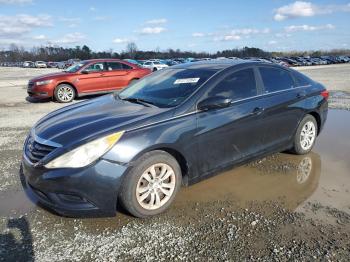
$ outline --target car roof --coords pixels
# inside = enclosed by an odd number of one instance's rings
[[[204,61],[192,62],[182,64],[171,66],[171,68],[184,69],[204,69],[211,70],[220,71],[227,68],[240,65],[244,65],[248,64],[253,65],[258,64],[271,65],[271,63],[262,62],[258,61],[245,60],[241,59],[231,60],[233,59],[223,59],[221,60],[208,60]]]
[[[128,62],[128,61],[123,60],[119,59],[107,58],[105,59],[92,59],[80,61],[81,62],[87,63],[100,62],[118,62],[129,65],[130,66],[136,68],[134,67],[138,67],[137,64]]]
[[[112,61],[119,62],[128,63],[127,61],[119,59],[107,58],[105,59],[94,59],[84,60],[82,61],[90,63],[93,62],[101,62]]]

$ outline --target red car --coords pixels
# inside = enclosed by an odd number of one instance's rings
[[[127,86],[131,83],[151,73],[151,70],[143,68],[128,62],[116,59],[95,59],[91,60],[82,61],[73,65],[64,71],[56,73],[49,74],[34,78],[29,81],[27,91],[29,96],[43,99],[54,97],[58,102],[65,103],[70,102],[76,97],[88,95],[112,92],[123,88]]]

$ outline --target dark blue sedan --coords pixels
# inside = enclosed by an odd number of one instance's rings
[[[190,185],[229,167],[235,166],[272,153],[288,150],[297,154],[305,154],[311,151],[326,120],[328,108],[328,92],[322,85],[291,69],[267,63],[238,60],[220,60],[182,64],[154,73],[138,81],[118,94],[112,94],[68,106],[48,114],[33,127],[25,142],[22,165],[27,190],[42,204],[60,214],[70,216],[115,215],[117,205],[121,205],[134,216],[145,217],[161,213],[171,204],[181,185]]]

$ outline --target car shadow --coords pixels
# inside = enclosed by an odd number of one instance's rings
[[[28,102],[31,103],[46,103],[52,101],[52,99],[51,98],[43,99],[39,99],[32,97],[28,96],[24,99]]]
[[[31,262],[35,260],[35,257],[33,247],[33,241],[28,221],[24,216],[19,218],[11,218],[7,220],[7,226],[3,232],[5,233],[0,233],[0,261],[27,261]]]
[[[58,102],[51,98],[40,99],[28,96],[25,99],[26,101],[30,103],[37,104],[51,102],[58,103]],[[97,95],[88,95],[80,97],[76,97],[74,100],[74,101],[79,102],[89,99],[91,99],[96,98],[107,94],[99,94]],[[66,103],[66,105],[69,105],[71,103]],[[64,103],[63,104],[64,106]]]

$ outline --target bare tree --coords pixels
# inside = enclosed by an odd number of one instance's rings
[[[129,58],[134,59],[138,50],[136,44],[133,42],[129,42],[126,47],[126,52],[129,57]]]

